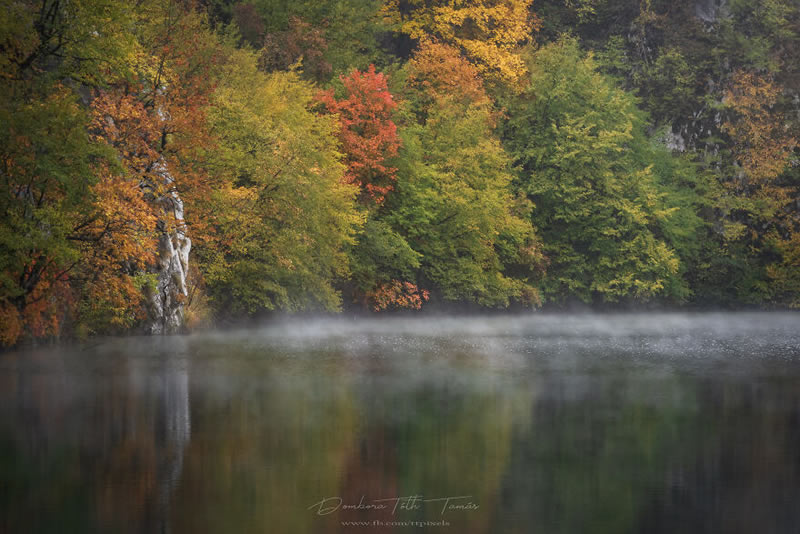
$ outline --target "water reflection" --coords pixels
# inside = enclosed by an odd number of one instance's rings
[[[170,502],[174,490],[181,478],[185,448],[191,438],[188,359],[177,357],[155,360],[132,358],[112,347],[104,347],[89,354],[40,350],[4,356],[0,377],[3,401],[0,411],[3,492],[0,496],[3,532],[88,532],[94,530],[121,532],[162,532],[167,530]],[[183,341],[175,339],[175,348],[179,349]]]
[[[24,351],[0,356],[0,532],[250,532],[299,533],[374,532],[793,532],[800,517],[800,345],[800,317],[791,314],[671,315],[651,316],[549,316],[365,322],[319,321],[189,337],[109,339],[84,347]],[[324,499],[337,510],[322,515],[314,505]],[[446,508],[443,497],[463,497]],[[391,507],[367,506],[377,500]]]

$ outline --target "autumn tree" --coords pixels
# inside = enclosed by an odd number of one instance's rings
[[[98,152],[87,132],[88,118],[67,88],[56,86],[45,89],[49,94],[40,101],[29,102],[13,98],[3,99],[0,109],[0,118],[5,126],[0,133],[0,153],[2,157],[2,193],[0,201],[0,318],[3,344],[12,344],[25,333],[38,337],[58,334],[63,320],[69,311],[62,308],[68,304],[63,297],[72,292],[65,275],[80,261],[80,254],[75,242],[68,239],[78,224],[84,200],[90,193],[92,178],[92,156]],[[14,89],[3,83],[4,93],[10,96]]]
[[[800,214],[796,204],[800,192],[797,181],[792,179],[786,172],[797,144],[797,138],[781,108],[782,88],[773,80],[750,72],[738,71],[725,93],[724,103],[728,118],[721,128],[729,137],[732,166],[725,168],[730,173],[721,180],[721,188],[716,204],[723,221],[723,244],[732,256],[742,243],[747,246],[748,255],[756,254],[762,267],[749,269],[755,274],[760,270],[761,280],[754,279],[752,294],[761,294],[760,298],[778,298],[797,303],[798,276],[791,266],[796,263]]]
[[[119,95],[112,92],[100,92],[92,102],[92,120],[90,131],[96,143],[109,147],[119,159],[112,164],[103,164],[96,169],[97,183],[93,184],[84,215],[77,222],[69,239],[78,243],[81,256],[70,277],[75,282],[79,282],[80,293],[78,324],[84,334],[129,328],[147,316],[142,291],[148,284],[146,274],[155,262],[157,247],[157,222],[161,210],[152,202],[154,190],[143,189],[146,166],[157,157],[151,147],[160,134],[159,120],[148,113],[134,95]]]
[[[359,186],[359,199],[366,221],[362,231],[356,236],[356,241],[348,252],[353,280],[346,288],[350,298],[359,301],[377,311],[392,308],[419,308],[428,297],[428,293],[410,281],[411,269],[418,266],[418,256],[394,230],[380,219],[381,209],[388,195],[395,187],[397,169],[393,164],[401,144],[393,117],[398,106],[388,88],[386,77],[371,65],[365,73],[354,69],[347,77],[340,77],[345,93],[337,100],[333,89],[318,94],[316,98],[324,104],[328,112],[337,114],[340,126],[339,138],[348,168],[344,181]]]
[[[388,210],[383,220],[398,232],[419,257],[415,281],[442,299],[471,301],[486,306],[507,306],[512,299],[531,305],[539,301],[534,288],[538,271],[543,265],[541,250],[529,219],[532,206],[526,199],[512,195],[510,162],[493,131],[495,119],[491,102],[480,84],[478,70],[461,57],[457,49],[426,41],[407,66],[403,96],[408,102],[403,131],[404,147],[399,166],[397,194],[388,200]]]
[[[518,81],[525,68],[524,61],[515,53],[518,48],[529,41],[533,32],[539,27],[539,20],[530,12],[532,0],[478,0],[470,2],[457,2],[449,0],[438,0],[434,1],[412,0],[407,1],[389,0],[384,7],[385,15],[396,24],[400,31],[415,39],[433,38],[454,47],[473,63],[480,74],[489,80],[513,84]]]
[[[266,74],[257,70],[255,55],[245,50],[231,52],[208,113],[212,132],[219,144],[206,160],[211,175],[215,177],[215,186],[210,195],[195,202],[195,208],[206,214],[211,231],[197,247],[198,260],[204,272],[209,295],[216,309],[236,314],[251,314],[266,310],[337,309],[342,302],[333,282],[348,275],[348,260],[345,250],[362,221],[353,204],[358,189],[344,179],[346,168],[337,149],[337,116],[319,115],[309,109],[314,105],[312,86],[291,72]]]
[[[211,73],[218,48],[202,17],[177,3],[154,0],[139,3],[133,11],[126,2],[42,2],[40,11],[24,12],[16,22],[19,50],[3,55],[9,76],[3,78],[6,107],[3,111],[11,128],[5,157],[9,195],[3,197],[7,205],[3,234],[28,236],[30,245],[17,241],[4,266],[5,278],[3,316],[18,326],[22,323],[33,336],[54,335],[65,320],[84,333],[130,328],[143,318],[146,293],[152,288],[154,260],[160,240],[185,223],[175,206],[179,189],[188,196],[200,194],[205,177],[197,164],[200,153],[208,148],[203,112],[214,77]],[[11,343],[16,335],[7,335],[4,340]],[[33,304],[34,315],[24,311]]]
[[[192,241],[202,242],[210,230],[201,200],[211,194],[213,187],[206,160],[216,145],[208,123],[206,112],[222,71],[222,65],[232,43],[211,31],[204,15],[179,3],[152,0],[141,4],[138,12],[141,19],[137,35],[141,48],[136,80],[127,87],[117,86],[116,91],[131,92],[142,103],[157,130],[157,135],[150,138],[151,153],[143,165],[130,161],[132,172],[140,174],[143,191],[151,202],[158,207],[158,262],[150,272],[157,278],[156,290],[147,299],[150,309],[148,327],[157,331],[168,331],[180,327],[180,315],[196,292],[194,288],[202,286],[202,273],[192,267],[189,255]]]
[[[392,167],[389,161],[396,155],[400,144],[396,126],[392,119],[392,114],[397,105],[388,89],[386,77],[371,65],[366,72],[352,71],[349,76],[340,78],[344,86],[345,95],[338,100],[335,96],[333,90],[322,92],[317,97],[326,107],[329,112],[337,114],[340,125],[339,138],[345,155],[348,169],[344,180],[357,186],[361,189],[360,200],[364,203],[382,204],[389,192],[393,189],[396,178],[396,168]]]
[[[4,126],[0,132],[0,335],[3,344],[12,344],[22,335],[41,337],[58,335],[64,322],[74,317],[82,270],[87,260],[85,232],[103,216],[96,210],[98,199],[109,192],[124,204],[125,191],[110,192],[105,188],[111,175],[115,175],[113,154],[104,143],[97,142],[90,134],[91,117],[74,88],[86,88],[109,82],[121,73],[129,72],[126,62],[136,45],[126,31],[134,15],[127,3],[109,0],[100,2],[47,0],[43,2],[16,2],[0,10],[0,27],[4,28],[0,50],[0,119]]]
[[[788,121],[784,115],[777,107],[778,101],[782,96],[782,88],[770,79],[748,72],[741,71],[734,73],[732,82],[725,93],[724,103],[730,112],[730,117],[723,126],[723,130],[731,137],[733,153],[738,164],[749,179],[748,183],[753,186],[777,186],[773,182],[783,171],[789,163],[789,159],[797,145],[797,141],[788,127]],[[785,191],[776,189],[770,192],[777,203],[786,203]]]

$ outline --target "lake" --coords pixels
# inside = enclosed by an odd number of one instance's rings
[[[800,527],[800,313],[651,313],[599,315],[535,315],[467,317],[287,319],[256,328],[169,337],[103,338],[72,346],[36,348],[0,354],[0,532],[17,533],[258,533],[287,534],[356,532],[453,533],[797,532]]]

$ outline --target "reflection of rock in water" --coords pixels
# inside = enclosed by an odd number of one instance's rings
[[[164,374],[159,377],[163,387],[159,401],[160,409],[159,418],[163,420],[162,428],[164,434],[162,452],[159,456],[158,505],[160,510],[159,517],[161,524],[157,532],[169,532],[169,504],[172,493],[179,482],[183,466],[184,451],[190,439],[191,429],[189,406],[188,373],[187,360],[167,360]]]
[[[131,368],[130,380],[132,388],[148,400],[153,409],[153,414],[148,428],[140,430],[151,436],[154,452],[153,472],[155,485],[149,506],[152,510],[146,510],[145,517],[151,518],[144,526],[151,532],[170,532],[169,515],[171,497],[180,479],[183,468],[184,452],[191,438],[191,424],[189,404],[188,369],[188,361],[184,359],[168,358],[160,363],[160,367],[154,371],[150,367],[153,363],[146,361],[135,361]]]

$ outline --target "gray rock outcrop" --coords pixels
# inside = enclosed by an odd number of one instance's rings
[[[707,23],[714,23],[719,19],[725,17],[728,13],[728,4],[727,0],[695,0],[695,15],[700,19]]]
[[[149,296],[149,315],[145,328],[149,334],[166,334],[178,332],[183,327],[184,313],[184,304],[188,296],[187,279],[191,241],[186,232],[183,203],[177,191],[170,187],[174,180],[168,171],[165,164],[159,163],[156,173],[162,177],[170,192],[157,201],[163,206],[165,220],[160,221],[159,226],[162,232],[160,239],[156,267],[157,281],[155,291]]]

